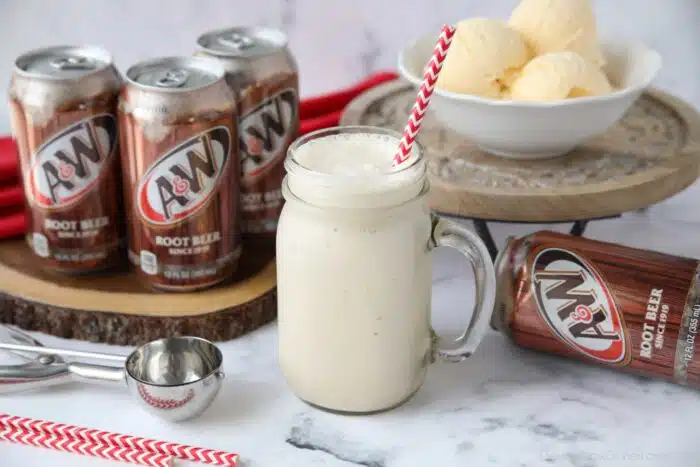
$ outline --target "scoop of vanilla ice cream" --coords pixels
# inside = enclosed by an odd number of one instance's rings
[[[532,53],[536,56],[552,52],[569,51],[578,53],[591,63],[599,67],[606,63],[600,48],[595,16],[589,0],[522,0],[512,13],[508,22],[509,26],[518,31],[524,38]]]
[[[510,28],[504,21],[482,18],[473,18],[457,22],[456,32],[436,84],[437,87],[448,91],[491,98],[500,98],[504,87],[504,83],[512,80],[513,71],[521,68],[528,60],[530,56],[525,42],[518,32]]]
[[[508,97],[514,100],[543,101],[553,101],[576,97],[595,96],[611,93],[612,88],[606,76],[598,67],[591,63],[575,52],[555,52],[542,55],[529,62],[522,70],[520,74],[511,85]]]

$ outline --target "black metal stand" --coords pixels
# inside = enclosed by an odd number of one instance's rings
[[[571,223],[573,224],[569,232],[572,236],[582,236],[591,221],[620,218],[625,213],[600,217],[585,219],[566,219],[559,221],[541,222],[543,221],[519,221],[492,219],[475,218],[440,212],[438,211],[436,214],[457,220],[468,220],[473,222],[474,229],[484,243],[494,261],[498,255],[499,251],[488,226],[488,222],[494,222],[510,224],[562,224]],[[637,210],[641,213],[649,208],[644,208]]]
[[[472,221],[477,233],[484,243],[488,250],[493,260],[495,260],[498,254],[498,248],[495,243],[491,234],[486,220],[473,218]],[[582,236],[588,224],[589,220],[576,220],[570,230],[570,235]]]
[[[486,220],[480,219],[472,219],[474,227],[477,233],[484,243],[488,250],[491,256],[492,260],[495,260],[498,254],[498,249],[495,243],[491,234]]]

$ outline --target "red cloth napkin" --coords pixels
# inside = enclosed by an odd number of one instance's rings
[[[19,183],[18,178],[19,175],[18,170],[15,143],[11,137],[7,136],[8,137],[0,137],[0,191],[4,185]],[[0,206],[3,204],[0,200]]]
[[[344,109],[354,98],[366,91],[381,84],[397,79],[398,75],[393,72],[379,72],[372,75],[350,87],[339,91],[302,100],[300,103],[300,134],[303,135],[319,129],[337,126]]]
[[[300,134],[303,135],[319,129],[337,126],[344,109],[353,99],[362,93],[378,85],[397,79],[398,75],[393,72],[378,72],[347,88],[337,91],[305,99],[300,102]],[[0,239],[18,236],[24,233],[26,221],[23,204],[24,199],[19,180],[18,163],[15,144],[11,137],[0,137]]]
[[[0,209],[5,207],[12,206],[16,206],[22,204],[23,200],[23,194],[21,186],[17,183],[16,185],[0,186]]]

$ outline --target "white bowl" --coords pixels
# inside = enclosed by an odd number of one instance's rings
[[[657,52],[641,44],[611,41],[601,45],[607,62],[604,70],[613,85],[617,90],[609,95],[568,99],[554,102],[541,102],[496,100],[444,91],[436,87],[431,99],[430,109],[443,125],[469,139],[485,151],[499,156],[518,159],[540,159],[562,155],[584,142],[603,133],[620,119],[655,78],[662,66],[662,59]],[[436,40],[433,34],[412,43],[399,54],[399,70],[402,76],[417,87],[422,83],[424,68],[432,53]]]

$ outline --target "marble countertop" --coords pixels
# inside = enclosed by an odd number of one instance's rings
[[[276,326],[272,324],[238,340],[219,344],[225,356],[226,379],[222,391],[212,407],[198,419],[173,426],[143,413],[122,388],[78,385],[0,397],[0,412],[239,452],[245,466],[275,467],[279,466],[376,467],[431,466],[576,467],[697,465],[692,421],[700,418],[698,391],[517,348],[496,332],[489,333],[474,356],[460,364],[438,363],[430,368],[426,384],[407,404],[391,412],[373,416],[351,417],[334,415],[316,410],[299,401],[287,388],[277,368]],[[696,222],[669,218],[669,213],[683,211],[683,199],[693,194],[691,190],[670,202],[671,207],[590,224],[586,236],[689,256],[700,256]],[[469,305],[469,271],[448,251],[437,250],[434,265],[434,326],[440,331],[458,328],[460,307]],[[44,465],[73,467],[111,465],[106,461],[0,442],[0,464],[4,467]],[[47,344],[90,350],[128,353],[126,349],[39,336]],[[493,225],[496,240],[501,245],[507,235],[536,231],[540,226]],[[567,230],[567,224],[554,229]]]

